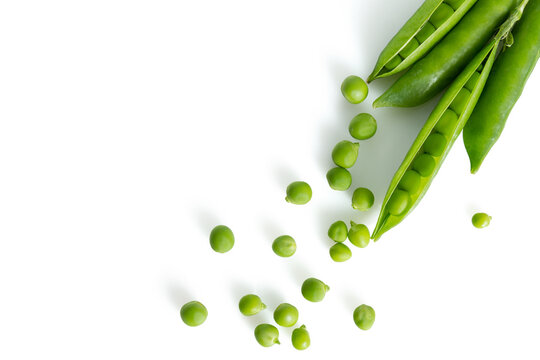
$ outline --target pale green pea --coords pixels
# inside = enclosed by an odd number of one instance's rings
[[[280,344],[279,339],[279,333],[278,329],[274,326],[269,324],[260,324],[255,328],[254,333],[256,339],[259,344],[265,347],[269,347],[276,344]]]
[[[406,58],[410,56],[419,46],[420,45],[419,41],[415,38],[412,38],[409,42],[399,53],[399,54],[402,58]]]
[[[370,241],[370,234],[369,230],[366,225],[361,224],[357,224],[351,220],[351,225],[348,236],[350,242],[354,245],[358,247],[363,248],[367,247]]]
[[[349,125],[349,131],[352,137],[359,140],[365,140],[373,137],[376,132],[377,128],[377,123],[375,119],[371,114],[366,113],[362,113],[355,116],[351,121]]]
[[[235,241],[234,235],[230,228],[224,225],[219,225],[214,227],[210,234],[209,238],[211,247],[213,250],[219,253],[225,253],[232,249],[234,245]]]
[[[286,303],[281,303],[275,310],[273,315],[274,319],[278,325],[285,327],[290,327],[295,325],[298,320],[299,313],[296,307],[290,304]]]
[[[427,138],[423,146],[425,152],[433,156],[438,157],[442,155],[446,148],[447,144],[447,140],[445,136],[441,134],[437,133],[431,133]]]
[[[365,100],[368,94],[368,87],[364,80],[357,76],[351,75],[346,78],[343,82],[341,86],[341,91],[343,95],[347,101],[353,104],[358,104]]]
[[[336,243],[332,246],[331,246],[329,251],[330,255],[333,261],[338,262],[344,262],[350,259],[352,255],[351,251],[345,244],[341,243]]]
[[[343,140],[336,144],[332,152],[332,158],[335,164],[340,167],[345,168],[349,168],[353,166],[357,160],[359,147],[359,143],[353,143],[347,140]]]
[[[347,238],[348,232],[347,225],[342,221],[336,221],[329,227],[328,234],[329,238],[337,242],[342,242],[346,240]]]
[[[242,297],[239,302],[239,309],[242,314],[246,316],[251,316],[256,314],[265,309],[266,309],[266,305],[262,301],[260,297],[254,294],[249,294]]]
[[[454,12],[453,8],[448,5],[444,3],[442,3],[432,15],[429,21],[432,24],[437,28],[441,27],[453,14]]]
[[[286,196],[285,200],[290,203],[298,205],[302,205],[306,204],[311,200],[312,196],[312,190],[309,184],[305,182],[301,181],[296,181],[287,186],[286,192]]]
[[[281,257],[290,257],[295,253],[296,249],[296,244],[295,239],[288,235],[283,235],[278,237],[274,240],[272,244],[272,248],[275,254]]]
[[[398,185],[399,188],[408,192],[411,194],[416,194],[420,188],[421,184],[421,177],[419,173],[413,170],[407,170],[402,177]]]
[[[431,23],[427,22],[422,28],[415,36],[419,43],[422,43],[426,41],[436,30],[436,29]]]
[[[352,176],[348,170],[340,167],[336,167],[329,170],[326,175],[327,180],[330,187],[335,190],[342,191],[349,189],[352,183]]]
[[[458,114],[462,114],[465,109],[466,108],[471,96],[471,92],[467,89],[466,88],[462,88],[456,96],[455,98],[450,105],[451,109]]]
[[[388,201],[387,205],[388,211],[391,215],[398,216],[402,215],[407,209],[411,200],[410,195],[407,191],[401,190],[396,190],[393,194]]]
[[[402,58],[398,55],[397,55],[389,61],[388,62],[384,67],[386,69],[390,71],[397,67],[402,61]]]
[[[453,133],[458,121],[458,116],[453,110],[447,109],[443,114],[435,126],[434,130],[447,136]]]
[[[298,328],[295,329],[292,333],[291,339],[292,341],[293,347],[298,350],[303,350],[307,349],[310,345],[310,337],[309,333],[306,329],[305,325],[303,325]]]
[[[302,294],[306,300],[313,302],[319,302],[323,300],[325,296],[326,292],[330,290],[329,286],[320,280],[313,278],[307,278],[303,283],[301,289]]]
[[[352,203],[352,207],[357,210],[362,211],[366,211],[370,209],[373,205],[374,201],[374,195],[369,189],[365,188],[358,188],[353,192]]]
[[[360,329],[365,330],[369,330],[373,326],[375,319],[375,312],[373,308],[364,304],[359,306],[354,310],[353,314],[353,318],[355,323]]]
[[[490,224],[492,217],[485,213],[477,213],[473,215],[472,220],[473,226],[480,229],[480,228],[484,228],[488,226]]]
[[[422,177],[430,177],[433,173],[435,169],[436,165],[435,159],[431,155],[427,154],[422,154],[417,157],[413,162],[412,166],[414,170],[418,172]]]
[[[207,318],[208,312],[205,306],[201,303],[197,301],[192,301],[183,305],[180,311],[180,315],[184,323],[189,326],[193,327],[198,326],[205,322],[206,318]]]

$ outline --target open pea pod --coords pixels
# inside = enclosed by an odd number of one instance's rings
[[[473,110],[486,82],[496,56],[500,39],[495,38],[474,58],[450,86],[426,122],[393,178],[384,200],[377,224],[372,234],[373,239],[378,240],[385,232],[399,224],[416,206],[425,194],[456,139],[459,135]]]
[[[450,31],[476,2],[478,0],[426,0],[422,5],[391,40],[381,53],[374,69],[368,80],[368,83],[375,79],[392,75],[406,69],[420,59]]]

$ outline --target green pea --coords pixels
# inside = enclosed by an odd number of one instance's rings
[[[330,290],[329,286],[328,286],[320,280],[313,278],[307,278],[303,283],[301,289],[302,294],[306,300],[313,302],[319,302],[323,300],[325,296],[326,292]]]
[[[286,196],[285,200],[290,203],[298,205],[302,205],[306,204],[311,200],[312,196],[312,190],[309,184],[305,182],[301,181],[296,181],[287,186],[286,192]]]
[[[330,255],[333,261],[338,262],[344,262],[350,259],[352,255],[351,251],[345,244],[341,243],[337,243],[332,246],[331,246],[329,251]]]
[[[448,4],[450,6],[455,10],[457,10],[462,4],[465,0],[445,0],[444,2]]]
[[[234,235],[230,228],[224,225],[219,225],[214,227],[210,234],[210,244],[213,250],[219,253],[225,253],[232,249],[234,245],[235,240]]]
[[[291,338],[294,348],[298,350],[303,350],[307,349],[310,345],[310,337],[309,333],[306,329],[305,325],[303,325],[293,330]]]
[[[413,170],[407,170],[403,175],[398,185],[399,188],[412,194],[416,194],[420,188],[421,184],[421,177],[419,173]]]
[[[377,123],[374,117],[367,113],[362,113],[355,116],[351,121],[349,125],[349,131],[352,137],[359,140],[364,140],[373,137],[376,132],[377,128]]]
[[[352,203],[352,207],[357,210],[362,211],[366,211],[370,209],[373,205],[374,201],[374,195],[369,189],[365,188],[358,188],[353,192]]]
[[[484,228],[488,226],[490,224],[492,217],[485,213],[477,213],[473,215],[472,220],[473,226],[480,229],[480,228]]]
[[[347,140],[343,140],[336,144],[332,152],[332,158],[335,164],[343,168],[348,168],[352,167],[355,163],[357,159],[358,155],[359,143],[353,143]]]
[[[413,161],[412,167],[415,170],[423,177],[428,177],[432,175],[435,169],[436,165],[435,159],[430,155],[428,154],[423,154],[419,156]]]
[[[298,320],[299,315],[298,311],[296,307],[290,304],[286,303],[281,303],[275,310],[273,315],[274,319],[278,325],[285,327],[291,327],[295,325]]]
[[[399,53],[399,54],[402,58],[406,58],[410,56],[419,46],[420,44],[417,39],[413,37],[409,42]]]
[[[352,183],[352,177],[349,171],[343,168],[339,167],[335,167],[327,172],[327,180],[330,187],[335,190],[342,191],[349,189]]]
[[[353,104],[358,104],[365,100],[368,94],[368,87],[364,80],[357,76],[351,75],[346,78],[343,82],[341,86],[341,91],[343,95],[347,101]]]
[[[455,98],[450,105],[450,108],[458,114],[462,114],[465,109],[466,108],[471,96],[471,92],[467,89],[466,88],[462,88],[456,96]]]
[[[468,90],[472,92],[472,91],[480,78],[481,74],[478,72],[474,72],[468,81],[465,86]]]
[[[365,330],[369,330],[373,326],[375,319],[375,312],[373,308],[364,304],[359,306],[354,310],[353,317],[355,323],[360,329]]]
[[[388,70],[392,70],[401,64],[402,60],[402,58],[398,55],[397,55],[389,61],[388,62],[384,67]]]
[[[363,248],[367,247],[370,241],[370,235],[369,230],[366,225],[361,224],[357,224],[351,221],[351,227],[348,234],[349,240],[352,244],[358,247]]]
[[[208,312],[205,306],[201,303],[197,301],[192,301],[183,305],[180,311],[180,315],[184,323],[189,326],[193,327],[198,326],[205,322],[206,318],[207,318]]]
[[[264,347],[270,347],[276,344],[280,344],[279,339],[279,333],[278,329],[274,326],[269,324],[261,324],[256,327],[254,332],[257,342]]]
[[[254,294],[249,294],[242,297],[239,302],[239,309],[242,314],[246,316],[251,316],[256,314],[265,309],[266,309],[266,305],[262,301],[260,297]]]
[[[402,215],[407,209],[411,200],[410,195],[407,191],[401,190],[396,190],[389,200],[387,204],[388,211],[391,215],[398,216]]]
[[[444,3],[442,3],[432,15],[429,20],[429,22],[435,26],[435,28],[439,28],[440,27],[452,16],[454,12],[453,8],[448,5]]]
[[[458,120],[458,116],[453,110],[447,109],[443,114],[433,129],[438,132],[448,136],[453,134],[454,130],[456,127]]]
[[[419,41],[417,42],[422,43],[426,41],[436,30],[436,28],[430,23],[428,21],[416,35],[415,38]]]
[[[424,144],[424,151],[429,154],[433,156],[437,157],[441,156],[446,148],[447,144],[446,137],[438,133],[431,133],[427,138]]]
[[[336,221],[329,227],[328,234],[329,238],[337,242],[344,242],[347,238],[348,231],[347,226],[344,221]]]
[[[274,240],[272,244],[272,248],[275,254],[281,257],[290,257],[295,253],[296,249],[296,244],[295,239],[288,235],[283,235],[278,237]]]

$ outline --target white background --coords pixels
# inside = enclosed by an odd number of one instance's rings
[[[500,139],[477,176],[469,175],[467,157],[459,138],[422,204],[399,226],[365,249],[354,248],[350,262],[334,264],[328,256],[327,228],[334,220],[354,220],[372,227],[390,179],[436,101],[415,109],[372,109],[370,104],[395,78],[373,82],[367,102],[354,106],[343,100],[338,87],[348,74],[367,77],[384,45],[420,4],[420,0],[258,1],[250,0],[146,1],[3,1],[0,13],[0,359],[145,359],[274,358],[451,359],[539,359],[540,327],[538,204],[538,155],[540,71],[534,72]],[[361,143],[359,160],[353,169],[354,182],[350,192],[334,192],[325,180],[333,144],[348,137],[347,123],[358,112],[372,112],[380,127],[375,137]],[[272,321],[271,312],[282,301],[298,306],[301,324],[306,324],[312,339],[311,349],[299,353],[290,345],[290,329],[280,328],[282,346],[260,348],[252,334],[257,323]],[[207,237],[214,224],[230,225],[236,236],[235,249],[224,255],[212,252]],[[178,315],[181,305],[193,299],[201,300],[210,311],[206,323],[196,329],[185,326]],[[319,277],[332,287],[323,303],[309,303],[300,296],[300,284],[309,276]],[[314,200],[304,207],[284,202],[286,184],[301,179],[311,183]],[[270,308],[253,318],[244,318],[236,308],[240,296],[251,292],[259,294]],[[377,200],[372,212],[361,214],[350,207],[351,190],[359,185],[372,189]],[[371,331],[360,331],[352,321],[352,309],[364,302],[374,307],[378,317]],[[276,257],[270,249],[273,238],[288,233],[297,239],[298,251],[290,260]],[[490,228],[477,231],[469,221],[475,211],[485,211],[494,217]]]

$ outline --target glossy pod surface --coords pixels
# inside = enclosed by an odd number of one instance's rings
[[[485,44],[494,33],[497,26],[502,23],[519,2],[518,0],[478,0],[462,19],[430,52],[417,62],[382,95],[373,103],[374,107],[411,107],[420,105],[431,99],[449,85]]]
[[[530,0],[525,9],[521,20],[517,23],[513,32],[514,42],[512,46],[504,51],[496,60],[483,92],[463,132],[463,140],[470,159],[472,173],[476,173],[492,147],[501,135],[510,112],[521,95],[524,87],[540,56],[540,0]]]
[[[476,2],[478,0],[426,0],[414,14],[391,40],[381,53],[372,74],[368,77],[368,82],[378,78],[389,76],[408,68],[422,57],[448,33],[461,19]]]
[[[376,240],[384,233],[398,224],[407,216],[422,198],[464,125],[473,109],[482,90],[496,55],[500,40],[492,40],[470,63],[452,84],[442,98],[428,119],[392,180],[384,201],[372,238]]]

